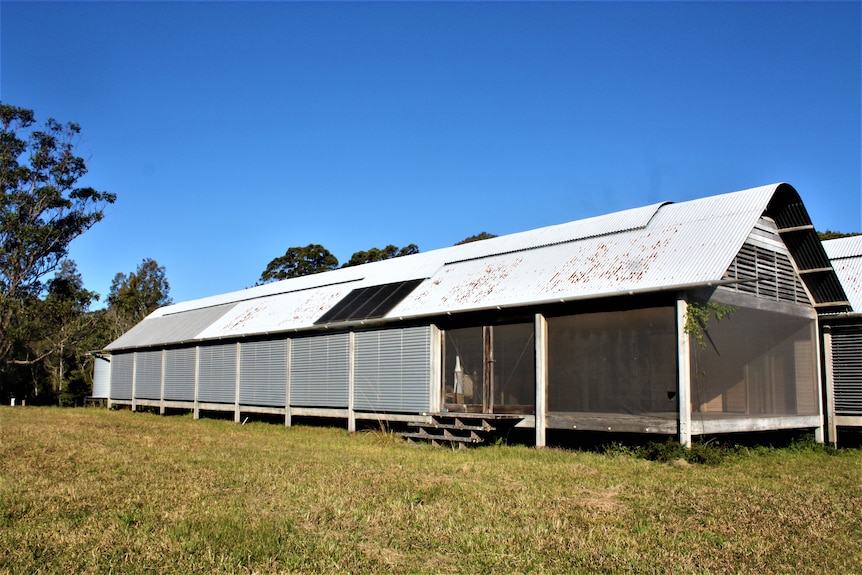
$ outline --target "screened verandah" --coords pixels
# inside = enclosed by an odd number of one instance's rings
[[[698,339],[685,331],[686,302],[651,307],[587,312],[558,316],[537,316],[536,322],[466,327],[444,330],[443,405],[446,411],[508,414],[534,414],[538,443],[542,444],[544,429],[565,429],[649,433],[677,435],[686,442],[692,435],[822,427],[818,389],[816,324],[814,311],[805,306],[765,303],[754,297],[715,292],[711,301],[731,306],[732,314],[717,322],[713,317]]]

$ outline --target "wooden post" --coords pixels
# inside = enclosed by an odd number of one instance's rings
[[[546,318],[540,314],[536,314],[534,326],[535,335],[534,339],[535,345],[535,386],[535,439],[537,448],[546,447],[547,386],[548,365],[547,336],[548,331]]]
[[[348,430],[351,434],[356,431],[356,420],[354,410],[354,400],[355,346],[355,332],[351,331],[349,334],[348,365]]]
[[[442,368],[443,357],[441,332],[437,326],[431,324],[430,329],[430,369],[429,410],[432,412],[440,412],[444,404],[445,391],[443,387]]]
[[[290,370],[291,362],[290,360],[292,348],[292,340],[288,339],[286,341],[285,372],[285,427],[289,427],[292,425],[290,399]]]
[[[237,341],[235,351],[235,412],[234,417],[235,423],[239,423],[241,421],[240,400],[240,387],[241,355],[241,344]]]
[[[136,384],[137,364],[138,352],[133,352],[132,378],[131,403],[131,411],[135,412],[137,407],[136,396]]]
[[[200,346],[195,346],[195,353],[194,384],[194,392],[193,415],[194,419],[199,419],[200,415],[199,402],[199,381],[200,363],[199,359],[200,353]]]
[[[835,410],[834,391],[834,377],[833,360],[832,335],[830,326],[824,326],[823,331],[823,347],[824,367],[823,371],[825,375],[824,390],[824,396],[822,400],[826,403],[821,411],[825,416],[826,441],[831,445],[837,447],[837,430]],[[823,437],[818,440],[823,442]]]
[[[678,436],[679,443],[687,447],[691,446],[692,435],[691,430],[691,379],[690,356],[690,334],[686,331],[687,309],[687,301],[681,295],[677,300],[676,307],[677,319],[678,353],[678,392],[677,396],[679,413]]]
[[[162,349],[161,368],[160,395],[160,415],[164,415],[166,410],[165,405],[165,384],[166,362],[166,350]]]

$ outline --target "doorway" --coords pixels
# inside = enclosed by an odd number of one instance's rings
[[[533,414],[535,404],[535,356],[534,327],[532,323],[519,323],[489,326],[479,326],[446,330],[443,334],[444,371],[443,380],[443,406],[449,412]]]

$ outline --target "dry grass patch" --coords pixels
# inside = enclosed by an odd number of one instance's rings
[[[832,453],[816,449],[755,450],[712,465],[675,466],[631,456],[501,446],[459,451],[410,446],[383,432],[350,434],[340,429],[248,424],[93,409],[0,408],[0,573],[392,573],[534,572],[539,573],[794,573],[851,572],[862,563],[859,534],[862,523],[862,455],[858,449]]]

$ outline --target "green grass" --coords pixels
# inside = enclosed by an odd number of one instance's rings
[[[684,463],[672,447],[654,448],[673,456],[648,458],[618,447],[603,453],[509,447],[450,450],[405,444],[382,432],[349,434],[339,429],[204,420],[95,409],[0,408],[0,573],[246,574],[311,573],[858,573],[862,560],[862,451],[799,445],[784,449],[737,450],[702,464]]]

